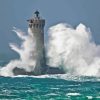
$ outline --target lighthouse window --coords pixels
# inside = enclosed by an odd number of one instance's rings
[[[43,24],[42,23],[41,28],[43,28]]]
[[[33,25],[34,27],[35,29],[35,24]]]
[[[31,21],[30,19],[30,23],[33,23],[32,19]]]
[[[36,28],[38,28],[38,24],[36,24]]]
[[[29,24],[29,27],[32,28],[32,24]]]
[[[41,24],[39,26],[41,29]]]

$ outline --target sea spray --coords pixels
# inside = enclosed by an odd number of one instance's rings
[[[68,25],[63,23],[50,27],[48,37],[48,41],[46,44],[47,63],[49,66],[54,67],[59,67],[65,71],[68,75],[77,75],[96,76],[100,76],[100,46],[95,44],[95,42],[93,41],[91,33],[89,29],[87,28],[82,24],[78,25],[75,29]],[[19,59],[12,60],[5,66],[0,68],[0,75],[5,76],[14,76],[13,69],[17,67],[18,68],[23,69],[27,72],[32,72],[36,66],[36,65],[38,62],[39,55],[36,49],[36,45],[37,45],[33,32],[32,34],[29,27],[28,32],[27,36],[25,33],[18,29],[14,28],[14,30],[13,30],[22,41],[21,46],[19,46],[16,44],[14,44],[10,43],[10,45],[11,49],[18,53],[20,57]]]
[[[37,57],[37,53],[35,48],[36,44],[34,36],[31,32],[29,28],[28,31],[28,35],[25,35],[25,33],[18,29],[14,28],[13,30],[22,41],[22,42],[21,46],[19,46],[16,44],[11,43],[8,45],[12,48],[11,49],[18,53],[20,57],[19,59],[11,60],[5,67],[1,67],[0,71],[0,75],[5,76],[12,76],[14,75],[13,70],[13,69],[17,67],[18,68],[23,69],[28,72],[29,72],[33,71],[37,62],[36,57],[37,59],[36,55]]]
[[[74,75],[78,75],[95,76],[100,76],[100,45],[96,45],[92,38],[92,36],[89,28],[86,28],[83,24],[79,24],[75,29],[68,25],[64,23],[62,23],[51,27],[49,30],[49,37],[47,45],[47,56],[48,60],[47,64],[50,66],[57,67],[62,67],[66,73],[72,74]]]

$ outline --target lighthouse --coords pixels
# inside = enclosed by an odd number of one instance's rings
[[[30,32],[32,33],[35,39],[36,43],[36,47],[35,48],[37,53],[36,60],[37,61],[35,66],[33,74],[36,75],[40,75],[45,73],[47,68],[46,67],[45,54],[44,39],[44,32],[45,20],[40,17],[40,15],[39,11],[35,11],[34,13],[34,17],[28,20],[27,19],[28,23]]]
[[[64,72],[61,68],[57,68],[52,66],[46,65],[45,52],[44,37],[44,32],[45,20],[40,17],[40,15],[39,11],[35,11],[34,14],[34,16],[28,20],[27,19],[28,23],[28,30],[30,34],[30,35],[33,39],[35,42],[35,48],[34,47],[33,50],[35,49],[36,53],[34,57],[33,54],[34,56],[34,51],[32,53],[31,51],[31,56],[34,61],[34,58],[36,62],[33,70],[29,72],[28,72],[22,68],[17,68],[19,67],[14,68],[13,71],[14,75],[36,75],[51,74],[63,74]],[[31,45],[33,45],[32,43]]]

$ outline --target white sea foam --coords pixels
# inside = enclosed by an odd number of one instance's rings
[[[100,99],[100,96],[95,97],[98,99]]]
[[[76,29],[73,28],[69,25],[62,23],[51,27],[49,30],[48,37],[48,41],[46,44],[47,63],[49,66],[54,67],[59,67],[63,69],[67,74],[61,75],[50,75],[38,76],[41,77],[59,78],[68,79],[72,79],[72,78],[77,80],[79,78],[76,76],[84,76],[82,75],[89,76],[100,76],[100,45],[96,45],[92,38],[91,32],[90,32],[89,28],[85,28],[87,27],[82,24],[79,24],[76,28]],[[19,59],[12,60],[5,66],[0,68],[0,75],[5,76],[12,76],[14,75],[13,70],[15,67],[22,68],[28,72],[33,71],[35,67],[37,62],[38,62],[37,55],[39,56],[37,53],[36,48],[37,42],[36,44],[35,38],[33,32],[32,34],[29,28],[27,36],[25,33],[18,29],[14,28],[14,30],[13,30],[22,41],[21,46],[16,45],[11,43],[10,45],[11,49],[18,53],[20,57]]]
[[[13,70],[15,67],[22,68],[28,72],[33,71],[35,67],[37,61],[36,58],[36,54],[35,45],[36,45],[34,36],[33,35],[30,31],[30,29],[28,29],[28,35],[25,35],[25,33],[18,29],[14,28],[14,30],[13,30],[22,41],[22,42],[21,46],[19,46],[16,44],[11,43],[8,45],[12,48],[11,49],[18,53],[20,57],[19,59],[11,60],[6,66],[2,67],[1,67],[0,71],[0,75],[3,76],[12,76],[14,75]]]
[[[48,65],[50,66],[57,67],[61,67],[67,73],[75,75],[96,76],[100,76],[100,45],[96,45],[92,38],[92,36],[89,28],[86,28],[83,24],[79,24],[75,29],[66,24],[61,23],[61,24],[56,25],[51,27],[49,30],[49,38],[47,46],[47,51]]]
[[[82,94],[78,93],[68,93],[65,95],[70,96],[78,96]]]
[[[87,96],[88,99],[91,100],[94,98],[91,96]]]
[[[59,95],[54,93],[48,93],[50,94],[46,94],[46,96],[54,96]]]

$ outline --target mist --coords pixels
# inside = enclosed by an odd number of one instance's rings
[[[93,40],[92,34],[89,28],[82,24],[80,24],[75,28],[72,27],[72,26],[65,23],[61,23],[50,27],[48,30],[48,40],[45,44],[46,57],[47,65],[51,67],[55,67],[63,69],[66,74],[82,76],[100,76],[100,45],[96,45],[96,44]],[[7,65],[3,66],[0,67],[0,75],[3,76],[14,76],[13,69],[17,67],[18,68],[24,69],[27,72],[32,72],[36,66],[36,65],[38,62],[39,56],[42,57],[38,53],[36,49],[36,45],[38,45],[36,42],[34,34],[30,31],[30,28],[28,28],[28,34],[26,34],[20,30],[14,27],[13,31],[14,31],[21,40],[22,41],[21,45],[18,45],[14,43],[10,43],[9,45],[13,51],[14,50],[17,54],[18,53],[20,57],[19,59],[12,59]],[[39,49],[41,49],[40,47]]]
[[[31,32],[29,28],[28,30],[28,34],[27,35],[19,29],[18,29],[14,27],[13,30],[22,41],[21,45],[20,46],[14,43],[10,43],[9,45],[13,51],[14,50],[17,54],[18,53],[20,57],[19,59],[14,59],[9,62],[6,66],[1,67],[0,71],[0,75],[3,76],[14,76],[13,69],[17,67],[18,68],[24,69],[25,71],[29,72],[33,71],[37,62],[36,57],[37,59],[36,55],[37,56],[36,48],[36,44],[34,36]]]
[[[61,23],[51,27],[48,32],[49,35],[47,47],[47,56],[48,60],[47,64],[50,66],[56,67],[60,67],[67,73],[75,75],[79,75],[94,76],[100,76],[100,45],[96,45],[94,41],[93,42],[92,34],[89,28],[86,28],[86,26],[82,24],[79,24],[75,29],[69,25],[65,23]]]

